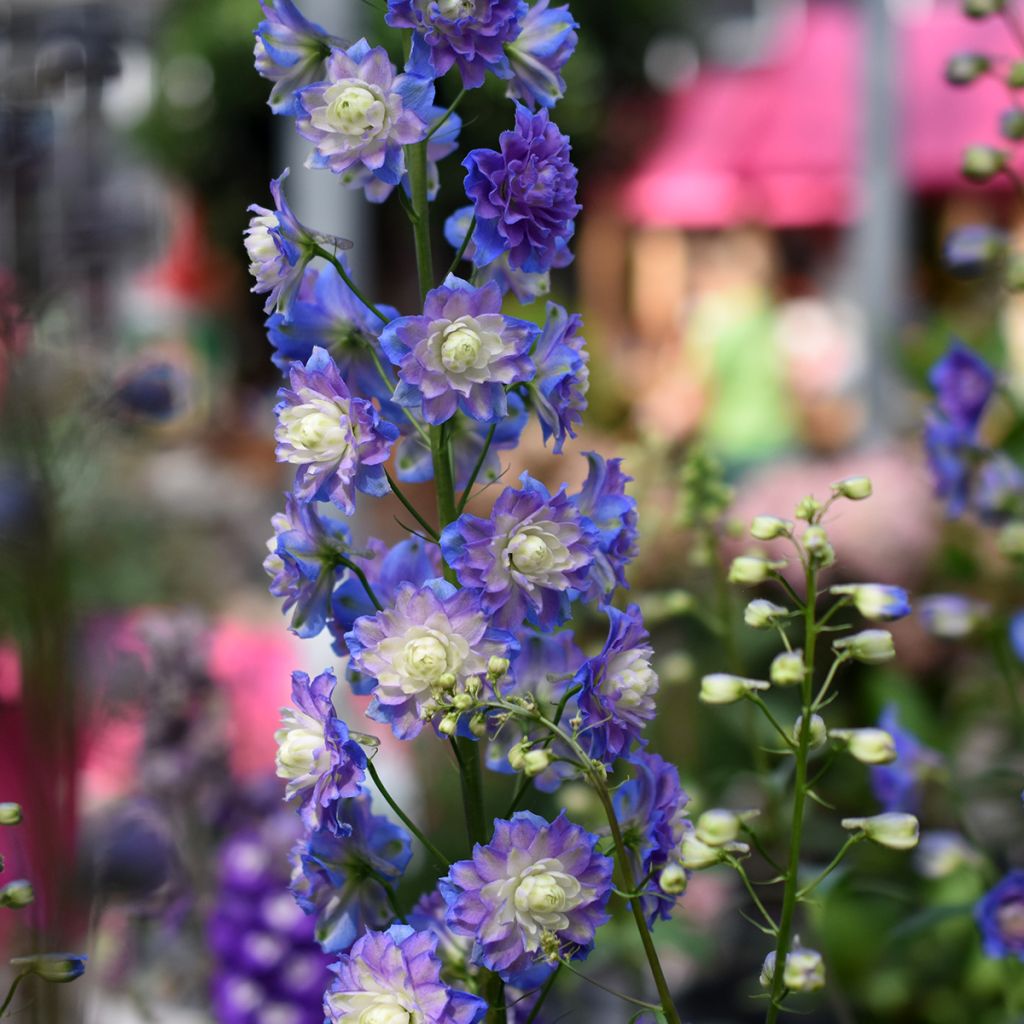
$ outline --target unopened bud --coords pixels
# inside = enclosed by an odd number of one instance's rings
[[[714,673],[702,677],[699,696],[700,700],[708,704],[728,704],[736,702],[750,693],[760,690],[766,690],[770,688],[770,684],[764,681],[748,679],[724,673]]]
[[[525,754],[530,748],[528,741],[523,741],[512,746],[507,755],[507,759],[510,766],[516,772],[522,771],[525,765]]]
[[[769,578],[772,571],[784,568],[786,563],[782,561],[772,561],[760,556],[738,556],[732,560],[727,576],[728,582],[748,586],[753,586],[763,583]]]
[[[1005,0],[962,0],[962,8],[965,15],[969,17],[978,19],[988,17],[992,15],[1000,13],[1005,7]]]
[[[835,553],[829,541],[828,536],[823,527],[816,525],[811,525],[806,528],[802,536],[803,546],[813,562],[820,567],[827,567],[835,561]]]
[[[917,818],[911,814],[896,812],[890,812],[868,817],[842,819],[841,826],[849,831],[861,832],[870,840],[880,845],[897,850],[909,850],[917,845],[919,838],[919,823]]]
[[[437,727],[439,732],[443,735],[448,736],[452,736],[456,733],[459,716],[450,712],[443,717]]]
[[[900,587],[880,584],[843,584],[830,587],[830,594],[851,596],[858,612],[865,618],[872,621],[894,621],[910,614],[911,608],[907,591]]]
[[[978,145],[971,145],[964,151],[962,163],[962,172],[965,177],[974,182],[985,182],[993,178],[1005,168],[1007,160],[1007,155],[1005,151],[994,146]]]
[[[805,675],[802,651],[782,651],[774,658],[770,666],[769,677],[772,684],[785,687],[802,683]]]
[[[51,983],[68,983],[83,975],[88,958],[85,954],[51,953],[12,958],[9,963],[19,972],[31,973]]]
[[[1024,111],[1016,108],[1010,108],[1002,112],[999,121],[1000,134],[1006,139],[1013,141],[1019,141],[1024,138]]]
[[[491,656],[488,661],[487,672],[488,676],[492,679],[499,679],[508,672],[510,664],[509,659],[503,657]]]
[[[21,909],[33,903],[35,897],[33,887],[29,881],[22,879],[17,879],[10,882],[0,888],[0,907],[12,909]]]
[[[688,883],[688,877],[685,870],[681,864],[674,862],[667,865],[661,872],[658,878],[658,885],[660,890],[669,895],[678,895],[684,892]]]
[[[796,992],[809,992],[821,989],[825,983],[825,971],[823,959],[818,952],[800,946],[798,938],[794,938],[794,948],[786,955],[783,973],[783,983],[786,989]],[[776,965],[776,954],[774,950],[765,957],[761,971],[759,981],[762,987],[769,989],[773,988]]]
[[[784,607],[765,599],[756,599],[748,603],[744,611],[744,622],[752,628],[763,629],[771,628],[777,623],[783,621],[789,614],[788,610]]]
[[[844,744],[849,753],[861,763],[871,765],[889,764],[897,759],[897,752],[894,738],[889,732],[878,728],[870,727],[855,729],[835,729],[830,732],[830,738]]]
[[[809,721],[808,749],[813,750],[819,748],[827,741],[828,731],[823,718],[813,713]],[[800,715],[796,719],[790,733],[790,738],[794,744],[798,744],[804,716]]]
[[[552,759],[550,753],[545,749],[533,749],[525,752],[523,756],[523,771],[527,777],[533,777],[542,773],[550,766]]]
[[[895,657],[895,647],[891,633],[885,630],[868,629],[834,641],[832,646],[834,651],[838,653],[846,652],[856,660],[866,664],[882,664]]]
[[[723,860],[725,854],[722,849],[708,845],[699,839],[692,831],[683,839],[680,849],[680,863],[684,868],[692,870],[699,870],[713,866]]]
[[[479,714],[472,717],[469,724],[470,731],[475,737],[482,738],[487,734],[487,723],[486,718],[483,714]]]
[[[984,54],[972,53],[959,53],[950,57],[947,63],[945,76],[947,81],[953,85],[967,85],[972,83],[988,71],[991,62]]]
[[[450,690],[454,688],[456,684],[456,676],[451,672],[445,672],[439,676],[436,682],[436,688],[440,690]]]
[[[1024,60],[1018,59],[1010,62],[1006,75],[1006,82],[1009,87],[1015,89],[1024,87]]]
[[[831,486],[833,493],[839,496],[856,501],[864,500],[872,496],[873,490],[872,481],[866,476],[860,475],[847,477],[835,482]]]
[[[455,695],[452,699],[452,703],[455,708],[461,711],[466,711],[475,705],[476,701],[470,694],[463,692]]]
[[[795,512],[796,517],[802,520],[809,522],[820,512],[823,506],[820,501],[811,496],[807,496],[800,501],[796,507]]]
[[[754,518],[750,530],[751,536],[759,540],[766,541],[789,535],[794,527],[792,521],[775,516],[765,515],[759,515]]]
[[[714,808],[702,813],[697,820],[694,833],[698,839],[710,846],[719,847],[734,843],[740,833],[743,823],[750,818],[756,816],[757,811],[736,812],[728,809]]]
[[[4,802],[0,804],[0,825],[4,825],[11,826],[20,824],[23,818],[22,808],[19,804],[12,802]]]
[[[1024,522],[1018,521],[1011,521],[1004,525],[998,533],[998,546],[1000,551],[1004,556],[1017,560],[1024,559]]]

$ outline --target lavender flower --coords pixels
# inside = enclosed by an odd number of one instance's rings
[[[985,408],[995,389],[995,375],[989,366],[978,356],[959,342],[954,342],[945,356],[933,366],[929,374],[929,381],[936,393],[936,406],[948,422],[962,429],[973,432],[977,427]]]
[[[580,208],[576,201],[576,169],[570,159],[569,141],[550,120],[546,108],[532,114],[525,106],[517,105],[515,129],[501,132],[498,150],[475,149],[462,162],[468,173],[465,179],[466,194],[473,202],[477,224],[473,235],[475,265],[486,266],[507,251],[510,268],[534,273],[543,272],[557,265],[565,265],[569,241],[574,231],[574,220]]]
[[[310,167],[327,168],[336,173],[357,176],[364,171],[386,185],[393,186],[399,183],[405,171],[402,147],[422,141],[426,137],[434,89],[431,80],[415,75],[397,74],[383,47],[370,47],[364,38],[345,50],[335,50],[327,60],[327,80],[306,87],[295,94],[299,112],[295,121],[299,133],[314,144],[314,151],[307,162]]]
[[[507,415],[506,386],[530,380],[536,370],[528,354],[538,333],[534,324],[501,315],[501,291],[494,283],[478,288],[450,274],[443,285],[427,293],[422,315],[398,318],[387,326],[381,336],[381,344],[389,359],[397,366],[400,380],[393,399],[405,407],[421,407],[428,423],[439,424],[452,418],[458,408],[476,421],[494,421]]]
[[[449,907],[448,922],[454,932],[475,938],[473,959],[509,982],[528,971],[540,960],[562,955],[572,959],[584,958],[592,947],[596,929],[608,919],[605,907],[611,891],[612,860],[596,852],[597,837],[569,821],[563,811],[551,824],[531,812],[519,812],[509,820],[496,820],[494,836],[489,845],[475,845],[472,859],[456,862],[439,885]]]
[[[334,251],[352,248],[352,243],[344,239],[312,233],[297,220],[289,208],[283,192],[283,183],[290,172],[287,168],[278,178],[271,181],[270,189],[276,208],[272,210],[253,204],[247,209],[254,214],[245,233],[245,245],[250,261],[249,271],[257,281],[251,290],[255,293],[269,293],[263,309],[267,314],[275,310],[287,317],[292,302],[299,288],[307,265],[320,245],[330,246]]]
[[[615,808],[626,845],[633,855],[637,877],[651,879],[641,900],[650,926],[659,918],[668,921],[676,902],[676,895],[664,893],[657,884],[663,868],[678,861],[678,850],[690,824],[684,813],[689,798],[680,785],[677,768],[657,755],[641,752],[632,757],[633,777],[615,792]]]
[[[440,979],[441,964],[436,955],[437,937],[425,932],[417,932],[408,926],[394,925],[385,932],[369,931],[356,941],[350,953],[342,956],[332,968],[338,976],[324,997],[324,1009],[328,1024],[349,1021],[353,1024],[406,1024],[476,1024],[486,1013],[487,1005],[482,999],[446,985]]]
[[[277,459],[298,465],[294,492],[303,500],[331,500],[350,516],[355,512],[355,490],[379,497],[389,491],[384,466],[399,430],[382,419],[368,400],[353,397],[330,356],[323,348],[315,347],[306,365],[294,363],[289,374],[290,387],[278,391],[280,402],[275,409],[278,425],[275,432]]]
[[[638,515],[636,501],[625,493],[626,484],[633,479],[622,472],[620,458],[606,460],[597,452],[585,452],[589,465],[588,475],[581,491],[571,499],[582,515],[595,525],[599,532],[597,549],[587,597],[595,601],[609,594],[618,586],[628,588],[624,569],[635,556],[637,549]]]
[[[393,27],[415,29],[409,67],[415,73],[434,78],[441,78],[453,65],[457,65],[466,89],[481,87],[488,71],[501,79],[512,75],[504,45],[515,39],[520,30],[519,20],[528,12],[524,0],[388,0],[387,24]]]
[[[581,734],[589,748],[590,755],[609,764],[627,754],[645,726],[655,715],[654,697],[658,689],[658,678],[650,663],[653,653],[638,605],[630,605],[625,613],[608,606],[609,628],[607,640],[600,654],[584,663],[573,681],[582,687],[579,704],[583,725]]]
[[[274,83],[268,103],[275,114],[294,114],[294,94],[298,89],[323,78],[326,59],[333,47],[343,48],[350,45],[340,38],[330,35],[320,26],[307,20],[290,0],[260,0],[265,17],[254,31],[255,39],[254,54],[256,70],[263,77]]]
[[[560,73],[576,48],[578,37],[575,30],[578,26],[571,15],[568,6],[550,8],[550,0],[538,0],[523,19],[520,35],[506,47],[513,75],[508,85],[507,96],[525,104],[532,109],[536,105],[551,108],[564,95],[565,82]]]
[[[1024,871],[1015,870],[1010,872],[977,903],[975,910],[975,917],[982,936],[982,947],[986,956],[997,958],[1013,956],[1024,962]]]
[[[355,670],[376,680],[368,715],[375,720],[388,723],[399,739],[413,739],[422,729],[421,711],[437,692],[453,691],[471,676],[485,676],[490,656],[505,657],[516,644],[511,636],[492,628],[480,603],[479,595],[472,590],[457,590],[445,581],[435,580],[421,587],[406,582],[399,586],[393,605],[378,614],[359,618],[345,637]]]
[[[582,414],[587,405],[586,396],[589,384],[588,356],[583,338],[577,334],[583,319],[577,314],[569,314],[558,303],[548,302],[546,323],[531,356],[539,370],[529,385],[530,402],[539,419],[545,443],[553,437],[553,451],[561,454],[566,437],[576,438],[576,425],[582,421]]]
[[[941,762],[940,754],[923,745],[916,736],[900,724],[897,709],[892,705],[887,705],[879,718],[878,727],[890,734],[895,742],[897,756],[896,760],[888,764],[874,766],[870,769],[871,783],[874,794],[886,812],[917,812],[921,798],[921,787],[924,780]]]
[[[571,598],[587,585],[598,537],[596,529],[566,494],[564,488],[552,496],[544,486],[524,472],[520,489],[506,488],[495,502],[488,520],[466,514],[444,529],[441,538],[442,553],[464,587],[480,588],[480,607],[500,626],[508,628],[519,624],[526,618],[546,629],[566,619]]]
[[[304,824],[313,830],[325,827],[335,834],[344,834],[349,826],[338,816],[336,805],[340,798],[357,796],[365,779],[366,755],[358,743],[350,738],[348,727],[336,714],[332,700],[337,681],[333,670],[327,669],[311,681],[306,673],[298,671],[292,673],[292,699],[295,707],[282,709],[283,727],[275,732],[274,739],[278,743],[277,776],[288,780],[285,799],[297,801]]]
[[[363,304],[334,269],[308,267],[287,317],[276,313],[267,320],[266,327],[273,350],[272,361],[285,374],[296,360],[305,364],[317,345],[328,351],[350,389],[362,398],[376,398],[383,403],[391,397],[392,389],[385,384],[374,362],[374,353],[380,358],[379,335],[384,323]],[[399,316],[398,311],[388,305],[377,305],[381,314],[389,320]]]
[[[503,253],[485,266],[475,268],[473,278],[478,285],[494,281],[504,294],[511,292],[520,303],[525,305],[550,292],[550,275],[548,271],[533,273],[512,269],[509,263],[508,253]],[[463,259],[474,263],[476,250],[471,237],[465,245],[466,236],[473,230],[473,206],[465,206],[446,219],[444,227],[445,238],[456,252],[462,251]],[[572,260],[571,253],[565,249],[560,260],[553,263],[554,267],[566,266]]]
[[[385,928],[395,917],[385,885],[394,884],[401,878],[411,857],[411,841],[407,832],[384,817],[372,813],[370,796],[366,793],[338,802],[337,809],[338,835],[324,829],[305,835],[291,852],[292,872],[291,891],[305,914],[316,915],[316,939],[327,953],[346,951],[365,930]]]
[[[266,543],[269,551],[262,568],[272,577],[270,592],[275,596],[284,598],[283,611],[294,610],[290,627],[299,637],[308,638],[320,634],[328,620],[330,596],[336,583],[340,582],[345,572],[341,562],[351,543],[349,531],[343,523],[322,519],[314,504],[300,501],[295,495],[288,493],[285,498],[285,512],[273,515],[274,536]]]

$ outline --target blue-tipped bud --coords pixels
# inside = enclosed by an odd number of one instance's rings
[[[51,983],[69,983],[84,975],[88,958],[85,954],[63,953],[52,953],[12,958],[9,963],[20,972],[31,973]]]
[[[911,610],[909,599],[906,591],[901,587],[878,584],[845,584],[831,587],[829,592],[835,595],[851,595],[857,611],[865,618],[871,621],[893,621],[907,616]]]
[[[891,633],[885,630],[866,630],[837,640],[832,645],[835,653],[847,653],[854,659],[867,664],[882,664],[895,657],[895,647]]]
[[[13,802],[4,802],[0,804],[0,825],[11,826],[20,824],[23,819],[23,813],[20,805]]]
[[[22,879],[15,879],[0,888],[0,907],[12,909],[21,909],[33,903],[35,897],[33,887],[29,881]]]
[[[1005,233],[994,227],[982,224],[971,224],[953,231],[945,240],[943,248],[943,262],[953,275],[966,279],[979,277],[990,269],[1003,258],[1006,252],[1007,241]]]
[[[991,608],[987,603],[956,594],[939,594],[926,596],[917,602],[917,610],[925,629],[932,635],[941,639],[960,640],[970,635],[991,616]]]
[[[982,145],[972,145],[965,150],[962,162],[962,172],[965,177],[974,182],[983,183],[989,181],[1005,168],[1007,161],[1007,152],[997,147]]]
[[[946,66],[946,81],[953,85],[967,85],[972,83],[989,70],[990,64],[988,57],[983,54],[975,53],[959,53],[950,57]]]

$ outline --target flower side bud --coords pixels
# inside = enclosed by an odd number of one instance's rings
[[[848,652],[854,659],[866,664],[882,664],[895,658],[895,648],[892,636],[887,630],[868,629],[834,641],[832,647],[836,653]]]
[[[1006,75],[1006,83],[1010,88],[1017,89],[1024,87],[1024,60],[1018,59],[1010,62]]]
[[[965,150],[962,161],[962,172],[965,177],[972,181],[981,183],[990,180],[998,174],[1006,167],[1007,155],[1005,151],[994,146],[978,145],[972,145]]]
[[[871,765],[887,764],[897,760],[897,752],[893,736],[885,730],[872,727],[854,729],[835,729],[830,732],[830,738],[843,743],[850,754],[861,763]]]
[[[17,970],[31,973],[51,983],[69,983],[84,975],[88,958],[85,954],[61,953],[52,953],[18,957],[10,960],[10,965]]]
[[[750,530],[751,536],[758,540],[767,541],[790,535],[794,525],[792,521],[771,515],[759,515],[754,518]]]
[[[658,878],[658,885],[660,890],[669,895],[678,895],[684,892],[688,883],[688,877],[685,870],[681,864],[673,862],[667,865],[661,872]]]
[[[985,18],[1001,12],[1005,6],[1005,0],[962,0],[962,5],[963,13],[968,17],[978,19]]]
[[[698,839],[710,846],[720,847],[734,845],[744,822],[757,815],[757,811],[736,812],[728,809],[713,808],[701,814],[697,820],[694,833]]]
[[[748,603],[744,611],[744,622],[752,628],[761,629],[771,628],[777,623],[785,620],[790,613],[786,608],[765,599],[756,599]]]
[[[819,715],[813,714],[810,719],[809,732],[809,750],[817,749],[824,745],[828,737],[828,730],[823,718]],[[803,716],[799,715],[796,719],[790,733],[790,738],[794,745],[798,743],[803,720]]]
[[[469,724],[470,733],[479,738],[483,738],[487,733],[487,726],[486,715],[479,714],[472,717]]]
[[[543,772],[550,766],[552,759],[550,753],[545,749],[534,749],[525,752],[523,756],[523,771],[527,777],[533,777]]]
[[[823,527],[816,525],[806,527],[802,537],[803,546],[813,562],[820,567],[826,567],[832,565],[835,560],[835,552]]]
[[[0,825],[11,826],[20,824],[23,819],[23,813],[20,805],[13,802],[4,802],[0,804]]]
[[[772,561],[760,556],[737,556],[732,562],[728,571],[727,580],[731,583],[747,586],[754,586],[763,583],[769,578],[772,571],[784,568],[786,563],[782,561]]]
[[[691,832],[684,837],[680,847],[680,863],[684,868],[692,870],[699,870],[713,866],[723,860],[725,853],[723,849],[709,845],[698,839],[695,833]]]
[[[780,652],[773,660],[770,667],[769,678],[772,684],[783,687],[797,685],[803,681],[805,673],[802,650]]]
[[[529,744],[519,743],[511,748],[507,755],[507,759],[510,766],[514,771],[518,772],[523,770],[525,766],[525,756],[529,748]]]
[[[22,879],[17,879],[10,882],[0,888],[0,907],[12,909],[21,909],[33,903],[35,897],[33,887],[29,881]]]
[[[851,476],[832,483],[831,488],[834,494],[855,501],[864,500],[871,497],[873,492],[873,486],[871,480],[866,476]]]
[[[814,950],[800,947],[797,939],[797,946],[786,955],[783,973],[783,985],[792,992],[811,992],[819,990],[825,986],[825,968],[823,959],[820,953]]]
[[[911,814],[896,812],[887,812],[875,816],[843,819],[841,823],[842,827],[850,831],[863,833],[870,840],[880,845],[896,850],[904,851],[914,848],[919,840],[919,823],[917,818]]]
[[[946,65],[945,78],[952,85],[967,85],[971,84],[988,71],[990,66],[990,61],[984,54],[976,53],[959,53],[950,57]]]
[[[454,713],[447,713],[441,720],[437,727],[441,734],[449,737],[455,735],[458,724],[459,715]]]
[[[770,684],[764,681],[748,679],[724,673],[714,673],[702,677],[699,698],[703,702],[709,704],[731,704],[743,698],[748,694],[758,690],[766,690],[770,688]]]
[[[492,680],[496,680],[502,677],[508,672],[510,665],[509,659],[503,657],[491,656],[488,661],[487,672],[488,678]]]
[[[807,496],[800,501],[796,507],[795,512],[795,516],[799,519],[809,522],[822,510],[822,503],[812,496]]]
[[[878,584],[843,584],[830,587],[830,594],[852,596],[854,606],[863,617],[871,621],[894,621],[910,614],[911,608],[907,592],[902,587]]]

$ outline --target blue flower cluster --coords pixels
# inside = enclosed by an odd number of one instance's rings
[[[388,0],[386,24],[405,32],[408,60],[400,71],[382,46],[339,40],[305,19],[290,0],[263,0],[265,19],[256,30],[256,69],[274,84],[270,104],[312,145],[307,166],[323,169],[378,203],[398,187],[421,227],[437,188],[437,163],[457,149],[459,117],[435,104],[435,82],[452,68],[470,90],[492,75],[506,82],[514,118],[494,149],[475,149],[464,158],[467,206],[446,224],[446,235],[468,269],[425,291],[421,308],[408,314],[368,300],[350,277],[343,240],[315,234],[290,213],[279,177],[272,185],[275,209],[256,208],[246,241],[258,292],[267,293],[267,330],[284,382],[276,412],[276,458],[295,469],[264,565],[299,637],[330,633],[352,691],[370,696],[368,715],[405,741],[429,730],[460,743],[495,770],[518,772],[548,791],[570,776],[631,766],[634,776],[616,797],[648,920],[668,917],[680,888],[659,889],[663,868],[679,863],[686,801],[675,768],[645,751],[644,728],[654,715],[658,681],[639,608],[613,605],[637,547],[637,510],[619,460],[588,452],[588,474],[581,490],[550,489],[528,474],[498,492],[486,516],[464,511],[477,483],[500,477],[499,451],[514,448],[531,417],[557,455],[576,434],[586,407],[588,361],[580,317],[549,300],[538,323],[502,313],[507,293],[526,303],[548,293],[550,271],[567,265],[579,206],[570,146],[549,112],[565,88],[561,73],[577,42],[568,7],[521,0]],[[298,671],[278,739],[277,768],[307,830],[293,852],[292,890],[302,909],[316,917],[318,940],[340,960],[323,1008],[329,1020],[474,1022],[488,1009],[477,988],[492,974],[523,990],[550,974],[552,963],[588,953],[611,893],[612,861],[598,850],[599,838],[560,816],[553,823],[523,811],[498,822],[428,895],[429,920],[400,925],[394,890],[412,854],[409,833],[371,810],[367,781],[377,742],[350,730],[339,714],[338,677],[330,668],[312,679]],[[395,493],[419,528],[402,543],[355,545],[346,522],[361,502]],[[604,646],[590,653],[577,644],[572,625],[580,605],[596,606],[609,624]],[[404,496],[403,484],[433,480],[438,494],[437,526]]]

